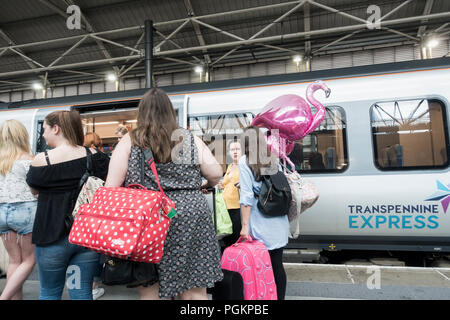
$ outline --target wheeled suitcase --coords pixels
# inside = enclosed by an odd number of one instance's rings
[[[244,285],[244,300],[277,300],[277,290],[269,253],[263,242],[253,240],[250,236],[245,241],[241,238],[234,244],[226,248],[222,256],[221,265],[223,269],[240,273],[243,279]]]
[[[212,300],[244,300],[244,285],[242,275],[238,272],[230,271],[222,268],[222,271],[224,276],[222,280],[218,282],[216,282],[214,287],[212,291]]]

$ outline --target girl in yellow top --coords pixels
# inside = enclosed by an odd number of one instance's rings
[[[234,162],[230,164],[227,169],[223,181],[218,184],[218,188],[223,191],[223,197],[232,222],[233,233],[223,239],[226,248],[227,247],[235,243],[239,239],[241,228],[240,203],[239,202],[239,167],[238,163],[241,156],[241,145],[239,141],[232,141],[229,145],[229,153]]]

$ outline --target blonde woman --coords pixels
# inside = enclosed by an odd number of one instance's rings
[[[37,206],[37,202],[26,182],[26,176],[33,158],[30,153],[29,136],[25,127],[18,120],[6,120],[0,127],[0,233],[9,257],[9,264],[7,272],[7,283],[1,295],[0,300],[22,300],[22,285],[31,272],[35,264],[34,246],[31,240],[34,221]]]

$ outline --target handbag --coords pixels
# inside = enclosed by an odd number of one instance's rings
[[[144,284],[151,285],[159,281],[158,272],[155,264],[151,263],[136,262],[102,255],[100,261],[103,267],[101,275],[102,283],[109,286],[118,285],[126,285],[131,288]]]
[[[78,185],[77,199],[72,199],[72,203],[71,207],[74,208],[71,214],[67,213],[64,218],[64,222],[66,230],[70,230],[72,226],[77,212],[79,208],[82,204],[87,203],[92,199],[93,195],[98,188],[104,185],[104,181],[99,178],[93,176],[92,165],[92,154],[89,148],[85,146],[86,152],[86,171],[81,178]]]
[[[141,182],[144,183],[144,168],[145,162],[149,165],[155,177],[160,191],[149,190],[141,185],[130,185],[126,187],[100,187],[95,193],[91,203],[84,204],[80,207],[69,235],[70,243],[88,248],[102,254],[126,260],[153,263],[158,263],[162,259],[165,239],[170,225],[170,221],[176,214],[174,203],[166,196],[160,184],[151,149],[141,149]]]
[[[289,237],[295,239],[299,237],[300,231],[300,223],[299,225],[300,214],[302,213],[315,204],[319,197],[319,194],[316,187],[308,180],[302,178],[298,172],[294,171],[292,172],[286,168],[286,172],[285,174],[291,189],[292,199],[290,204],[288,217],[290,225]]]
[[[76,201],[74,209],[72,213],[73,217],[75,217],[79,209],[83,204],[91,202],[93,197],[95,193],[100,187],[104,186],[105,181],[97,177],[93,176],[92,165],[91,152],[89,148],[85,147],[87,152],[87,168],[86,172],[82,177],[79,184],[80,191]]]
[[[220,239],[227,235],[229,235],[233,233],[232,226],[232,221],[228,212],[225,201],[223,197],[223,191],[218,191],[215,196],[216,207],[216,214],[217,224],[216,228],[218,239]]]

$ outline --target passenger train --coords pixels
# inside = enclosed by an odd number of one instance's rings
[[[436,59],[279,75],[176,86],[163,87],[170,97],[177,112],[180,126],[187,127],[207,143],[224,166],[232,160],[226,156],[226,143],[220,143],[218,136],[228,140],[239,136],[242,131],[270,100],[284,94],[294,94],[305,97],[307,86],[315,80],[323,80],[332,91],[327,100],[323,91],[316,91],[315,96],[326,108],[326,118],[315,131],[297,143],[290,157],[303,177],[313,182],[320,194],[318,202],[300,216],[300,237],[290,240],[288,248],[329,250],[367,250],[416,251],[442,253],[450,253],[450,172],[449,168],[450,146],[449,126],[450,118],[450,58]],[[103,138],[106,152],[116,141],[114,130],[120,123],[131,129],[135,126],[137,105],[146,90],[135,90],[0,104],[0,122],[12,118],[22,121],[29,131],[33,152],[42,152],[46,147],[42,134],[42,124],[46,115],[56,110],[78,109],[86,132],[95,131]]]

